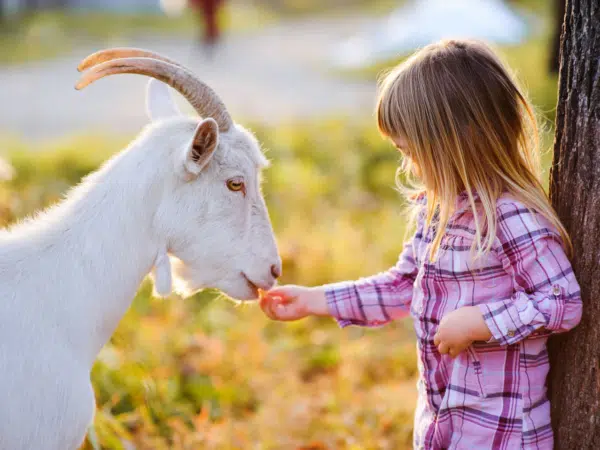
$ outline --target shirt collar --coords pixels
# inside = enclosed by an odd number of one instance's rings
[[[455,212],[461,212],[470,208],[471,206],[469,200],[468,191],[465,190],[458,195],[455,206]],[[479,194],[475,191],[471,191],[471,193],[475,202],[479,199]]]
[[[468,195],[468,191],[463,191],[457,196],[455,204],[455,212],[462,212],[470,208],[469,198]],[[413,200],[418,204],[425,205],[427,202],[427,197],[425,191],[416,196]],[[479,199],[479,195],[476,191],[472,191],[472,195],[475,202]]]

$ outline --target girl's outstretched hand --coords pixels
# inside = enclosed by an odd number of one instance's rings
[[[289,321],[297,320],[312,315],[324,316],[328,315],[326,300],[323,288],[310,288],[292,285],[288,285],[275,288],[267,292],[263,291],[260,292],[259,304],[264,313],[270,318],[274,320]]]

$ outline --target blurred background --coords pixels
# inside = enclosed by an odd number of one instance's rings
[[[74,91],[79,61],[90,53],[109,46],[135,46],[158,51],[189,66],[221,95],[236,120],[255,131],[273,165],[265,174],[264,190],[284,262],[283,283],[315,285],[374,273],[394,265],[404,239],[403,201],[394,189],[394,174],[398,163],[397,152],[377,135],[373,112],[378,74],[402,60],[416,48],[444,37],[473,37],[487,40],[499,50],[529,94],[539,113],[546,174],[551,155],[557,84],[555,56],[557,19],[563,6],[561,0],[193,0],[0,0],[0,153],[6,160],[0,167],[0,222],[5,225],[59,200],[68,188],[129,142],[147,123],[144,101],[146,78],[132,75],[107,78],[81,92]],[[411,322],[403,320],[378,330],[338,329],[332,320],[311,319],[287,324],[269,322],[252,303],[238,305],[208,290],[190,299],[152,299],[151,285],[146,281],[110,343],[103,350],[92,372],[98,405],[94,435],[84,448],[136,449],[410,449],[415,392],[416,359]],[[182,110],[192,110],[178,97]]]

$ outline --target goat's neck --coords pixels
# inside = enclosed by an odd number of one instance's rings
[[[56,244],[62,247],[64,264],[59,271],[72,274],[64,285],[65,326],[68,331],[68,339],[87,364],[91,365],[103,345],[107,342],[131,303],[140,284],[151,269],[161,245],[160,240],[153,232],[152,223],[163,188],[157,173],[142,173],[145,167],[153,168],[151,163],[137,164],[140,152],[131,151],[127,154],[122,155],[78,187],[62,207],[64,214],[54,234]]]

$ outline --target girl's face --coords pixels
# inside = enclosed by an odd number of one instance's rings
[[[408,144],[406,138],[401,136],[391,138],[392,142],[396,148],[403,156],[408,161],[413,175],[417,177],[417,178],[421,178],[421,174],[420,170],[418,166],[414,160],[410,155],[408,149]]]
[[[393,137],[391,139],[396,148],[400,151],[403,155],[408,156],[407,151],[407,143],[406,138],[402,137]]]

